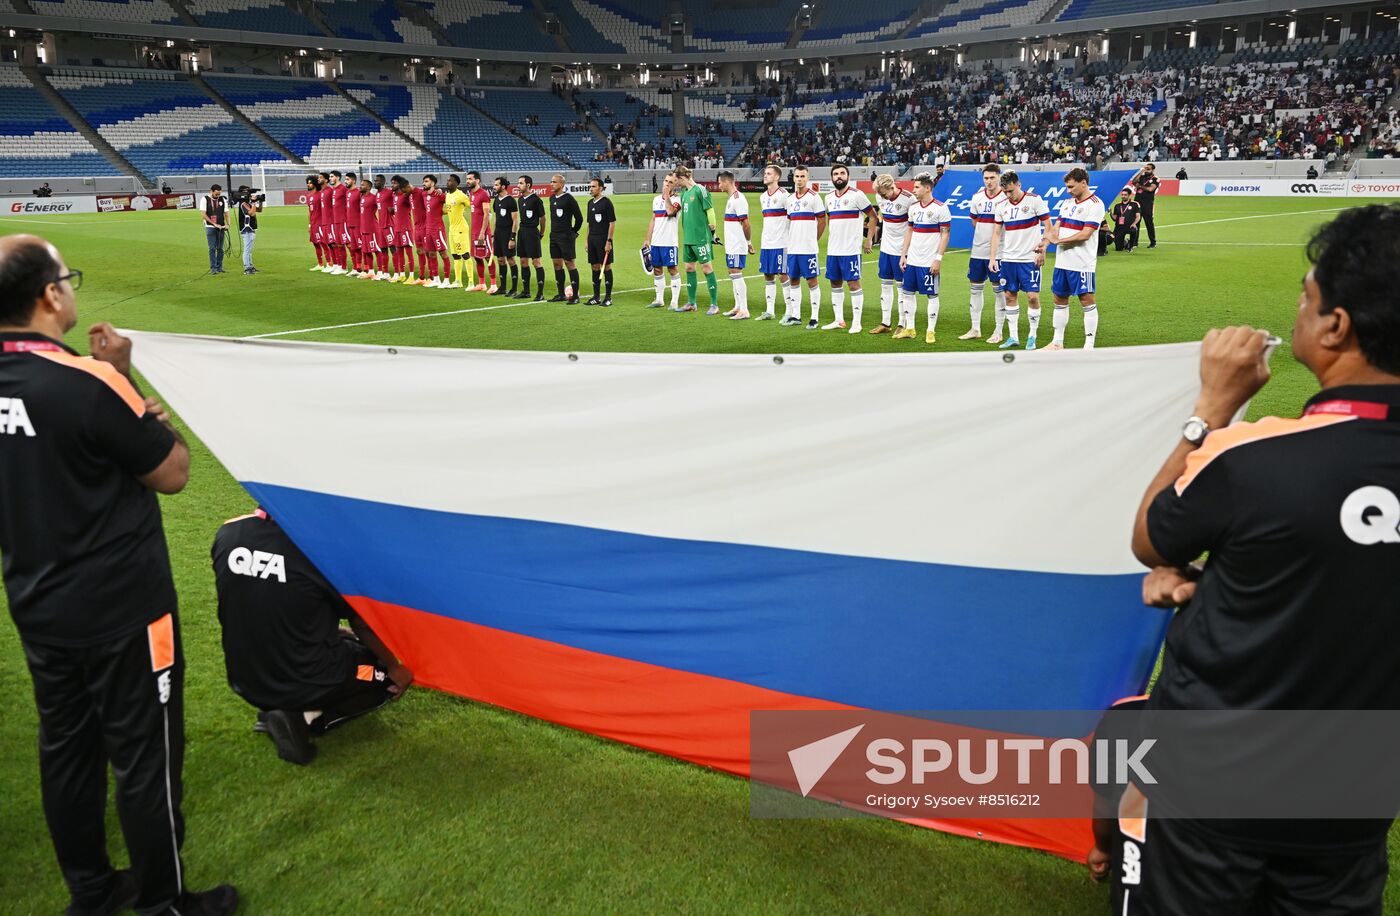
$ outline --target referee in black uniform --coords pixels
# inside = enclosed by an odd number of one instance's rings
[[[586,303],[590,305],[612,306],[613,281],[613,238],[616,222],[615,211],[611,200],[604,192],[603,182],[597,177],[590,179],[590,197],[587,207],[587,254],[592,272],[593,295]],[[600,299],[599,291],[600,273],[605,282],[605,292]]]
[[[527,175],[521,175],[518,180],[519,196],[518,204],[519,220],[516,245],[516,251],[519,258],[522,277],[522,290],[515,297],[519,299],[530,299],[530,267],[533,266],[538,290],[533,301],[544,301],[544,270],[542,264],[542,237],[547,220],[543,200],[533,191],[533,179]]]
[[[60,866],[71,896],[70,914],[108,914],[133,904],[144,914],[224,914],[237,909],[237,893],[228,885],[195,895],[184,888],[182,871],[183,658],[176,597],[156,493],[177,494],[188,480],[189,452],[158,402],[140,395],[129,377],[131,342],[103,323],[89,330],[92,358],[82,358],[60,341],[76,323],[75,292],[82,279],[49,243],[32,235],[0,237],[0,549],[6,593],[30,670],[39,718],[39,758],[44,811]],[[105,817],[108,762],[115,776],[117,805],[132,871],[115,873],[106,853]]]
[[[516,235],[518,219],[518,209],[516,201],[510,192],[509,183],[505,177],[499,175],[494,182],[493,208],[494,212],[493,249],[496,255],[500,280],[496,290],[492,295],[505,296],[514,296],[517,292],[520,271],[516,256]],[[506,290],[505,279],[508,273],[510,278],[510,289]]]
[[[563,175],[556,174],[551,177],[551,219],[549,239],[550,256],[553,263],[557,292],[549,301],[575,304],[579,303],[579,277],[575,262],[576,256],[576,241],[579,230],[583,223],[583,216],[577,201],[566,189]],[[566,269],[568,275],[567,282],[565,277]]]
[[[228,683],[236,693],[259,710],[257,730],[269,733],[281,758],[299,765],[310,764],[318,752],[310,738],[384,705],[410,687],[413,677],[268,513],[261,509],[223,524],[211,549]],[[353,635],[342,633],[339,621],[349,620]]]
[[[1317,232],[1307,249],[1313,267],[1304,278],[1292,340],[1293,354],[1317,377],[1322,390],[1308,401],[1301,417],[1230,425],[1231,418],[1268,380],[1265,332],[1239,327],[1211,331],[1202,347],[1200,394],[1178,444],[1149,487],[1136,519],[1132,549],[1153,571],[1143,586],[1148,604],[1181,608],[1169,626],[1161,671],[1143,715],[1159,710],[1400,710],[1400,430],[1400,208],[1375,205],[1348,210]],[[1125,840],[1115,885],[1114,914],[1381,913],[1390,820],[1207,820],[1152,817],[1174,809],[1165,781],[1160,786],[1127,790],[1139,807],[1119,826]],[[1155,760],[1188,775],[1219,764],[1164,742],[1153,750]],[[1269,750],[1246,745],[1229,772],[1254,779],[1274,766]],[[1209,557],[1201,574],[1187,566],[1205,552]]]
[[[1155,196],[1160,186],[1160,181],[1155,173],[1155,163],[1146,163],[1134,178],[1135,198],[1141,209],[1141,221],[1148,234],[1150,248],[1156,248],[1154,213]]]

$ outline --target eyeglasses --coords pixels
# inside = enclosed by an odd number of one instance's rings
[[[83,279],[83,271],[79,270],[73,270],[68,273],[55,278],[54,283],[60,283],[64,281],[69,281],[75,292],[81,288]]]

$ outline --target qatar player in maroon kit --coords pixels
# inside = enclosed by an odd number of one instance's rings
[[[389,254],[392,243],[391,218],[393,198],[393,191],[386,186],[384,175],[375,175],[373,184],[376,201],[376,267],[381,279],[387,280],[391,278],[389,271]]]
[[[360,275],[360,279],[387,280],[387,275],[378,273],[374,268],[376,256],[379,252],[377,208],[378,198],[369,179],[362,179],[358,191],[358,214],[355,228],[360,240],[360,256],[363,269]]]
[[[322,230],[319,212],[319,192],[320,184],[317,176],[311,175],[306,178],[309,240],[316,254],[317,265],[309,270],[316,271],[324,271],[328,263],[322,239]]]
[[[495,260],[492,255],[489,219],[491,207],[490,193],[482,186],[480,172],[470,170],[467,174],[466,183],[470,204],[471,249],[478,281],[473,290],[494,293],[497,287],[497,269]],[[489,289],[486,283],[488,266],[490,278]]]
[[[343,181],[346,191],[345,199],[346,205],[346,243],[352,268],[351,273],[354,277],[367,279],[362,262],[360,223],[360,205],[361,189],[356,180],[356,173],[346,172]]]
[[[410,194],[410,203],[413,221],[413,231],[412,236],[418,259],[417,276],[412,285],[427,285],[427,275],[428,243],[426,237],[426,192],[423,187],[412,187]]]
[[[321,237],[327,260],[326,273],[332,274],[343,273],[338,264],[335,248],[334,226],[332,220],[332,192],[329,173],[323,172],[320,175],[317,210],[321,228]]]
[[[436,175],[426,175],[423,180],[425,220],[422,236],[428,255],[427,260],[428,282],[423,285],[434,287],[446,287],[451,273],[451,264],[447,248],[444,221],[445,192],[437,187]],[[441,258],[441,271],[442,281],[438,279],[439,270],[438,263]]]
[[[337,258],[337,264],[342,274],[351,272],[347,261],[350,239],[348,227],[346,206],[348,189],[344,183],[340,172],[332,170],[331,175],[331,218],[333,229],[333,241]]]
[[[412,219],[412,190],[404,177],[397,175],[390,180],[393,190],[392,198],[391,235],[390,248],[393,258],[394,281],[418,286],[418,282],[414,277],[415,270],[414,257],[414,237]],[[405,256],[408,262],[405,266]]]

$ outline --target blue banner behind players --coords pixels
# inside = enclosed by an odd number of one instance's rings
[[[971,198],[982,186],[982,173],[980,168],[947,170],[934,189],[934,196],[948,206],[953,216],[953,223],[950,248],[971,248],[973,236],[973,223],[968,212]],[[1042,171],[1019,171],[1022,187],[1028,193],[1034,193],[1045,199],[1052,218],[1058,219],[1060,203],[1070,197],[1062,178],[1071,166],[1066,164],[1063,169],[1055,168]],[[1111,201],[1127,184],[1135,173],[1131,168],[1108,171],[1088,171],[1090,187],[1100,199]],[[1014,169],[1013,165],[1002,169]]]

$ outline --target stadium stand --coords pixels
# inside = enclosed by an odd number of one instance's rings
[[[200,173],[206,165],[251,164],[269,161],[284,161],[284,157],[178,73],[163,71],[114,71],[57,69],[47,80],[99,134],[139,170],[152,178],[164,174]]]
[[[1355,57],[1387,56],[1400,54],[1400,35],[1392,33],[1386,35],[1363,38],[1353,38],[1342,44],[1337,51],[1337,57],[1341,59]]]
[[[910,38],[947,33],[1030,25],[1039,22],[1055,4],[1057,0],[1030,0],[1024,3],[1013,0],[953,0],[934,16],[923,21],[910,33]]]
[[[328,26],[340,37],[365,40],[401,43],[405,40],[395,29],[395,21],[403,18],[391,2],[362,2],[358,0],[318,0],[316,6]]]
[[[379,169],[441,169],[440,164],[357,108],[330,86],[316,81],[220,75],[207,75],[207,83],[260,127],[302,159],[313,164],[334,163],[347,164],[359,161]],[[400,99],[389,95],[380,116],[392,122],[411,117],[414,96],[406,95]]]
[[[185,7],[201,24],[213,28],[218,28],[291,34],[320,36],[324,34],[316,25],[278,0],[185,0]]]
[[[1140,69],[1144,71],[1158,71],[1170,69],[1188,69],[1210,65],[1219,57],[1219,49],[1212,47],[1201,47],[1193,49],[1166,49],[1154,50],[1145,57]]]
[[[408,86],[408,90],[415,98],[415,106],[422,104],[421,97],[431,92],[440,96],[435,119],[424,126],[424,144],[450,161],[468,168],[491,169],[556,169],[566,164],[517,137],[502,131],[500,127],[478,111],[441,89],[429,86]],[[474,102],[481,102],[476,94],[486,94],[486,90],[474,90],[467,95]]]
[[[1114,75],[1124,70],[1130,62],[1126,59],[1105,59],[1091,62],[1082,69],[1080,75],[1084,77],[1094,77]]]
[[[772,6],[758,8],[717,12],[707,0],[681,0],[681,4],[690,32],[687,38],[687,50],[701,51],[712,50],[738,50],[760,48],[783,48],[793,32],[793,24],[802,0],[779,0]]]
[[[642,54],[655,57],[671,51],[671,39],[656,22],[642,19],[615,0],[547,0],[543,4],[547,11],[556,15],[564,27],[569,47],[576,51]]]
[[[602,142],[586,125],[585,114],[555,92],[546,90],[493,88],[472,99],[474,105],[511,130],[569,162],[582,163],[594,160],[602,148]]]
[[[1054,21],[1058,22],[1107,16],[1115,16],[1151,12],[1176,8],[1202,5],[1200,0],[1072,0]]]
[[[856,3],[825,3],[821,5],[816,22],[802,33],[800,43],[801,47],[829,44],[846,44],[857,42],[886,40],[895,37],[905,26],[919,4],[916,0],[898,0],[890,5],[881,4],[878,10]]]
[[[173,8],[162,0],[30,0],[29,4],[36,14],[87,18],[122,22],[141,23],[179,24],[181,20]]]
[[[464,47],[527,51],[537,49],[545,39],[527,13],[527,4],[518,0],[436,0],[426,5],[427,11],[441,26],[454,45]]]
[[[110,162],[70,125],[63,115],[56,111],[19,68],[12,66],[0,66],[0,96],[4,99],[0,109],[0,178],[37,176],[68,177],[108,176],[119,174]]]
[[[1247,47],[1237,52],[1230,63],[1262,63],[1266,64],[1296,62],[1321,57],[1324,47],[1323,40],[1317,39],[1306,41],[1297,41],[1277,46],[1260,45]]]

